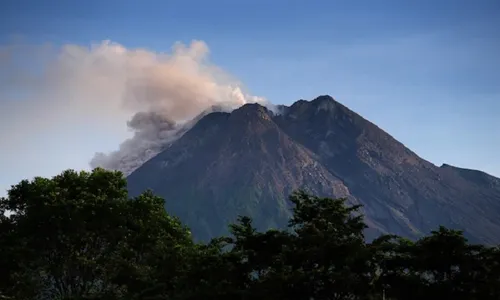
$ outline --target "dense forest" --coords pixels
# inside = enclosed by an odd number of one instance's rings
[[[257,231],[248,217],[242,216],[230,227],[231,235],[214,239],[208,243],[193,242],[189,229],[165,210],[164,200],[148,192],[129,200],[125,179],[121,173],[96,169],[91,172],[66,171],[52,178],[37,178],[20,182],[9,190],[7,198],[0,198],[0,298],[7,299],[292,299],[455,299],[500,299],[500,247],[470,244],[461,232],[441,227],[416,241],[389,235],[367,242],[362,234],[366,226],[357,206],[349,206],[344,199],[319,198],[299,190],[289,197],[294,207],[288,230]]]

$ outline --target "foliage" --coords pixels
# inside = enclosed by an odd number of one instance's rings
[[[149,191],[133,199],[128,198],[125,181],[121,173],[96,169],[91,172],[66,171],[52,179],[42,178],[23,181],[11,188],[7,197],[0,199],[0,298],[23,299],[285,299],[476,299],[500,299],[500,248],[469,244],[461,232],[441,227],[415,242],[387,234],[367,244],[363,235],[366,226],[357,206],[349,206],[344,199],[319,198],[298,190],[292,196],[293,214],[287,230],[257,231],[249,217],[241,216],[236,224],[230,225],[231,236],[217,238],[206,244],[194,243],[188,229],[165,211],[163,199],[156,197]]]
[[[129,201],[127,196],[126,183],[121,173],[96,169],[92,173],[67,171],[51,179],[36,178],[32,181],[22,181],[10,190],[7,198],[1,200],[0,209],[14,213],[8,218],[4,217],[0,224],[2,249],[8,253],[2,256],[2,276],[8,277],[0,283],[6,293],[20,299],[42,298],[47,299],[89,299],[99,297],[120,297],[126,294],[134,295],[156,280],[157,266],[161,265],[169,272],[162,272],[162,279],[170,280],[182,265],[183,247],[191,247],[192,243],[189,233],[180,223],[165,212],[162,199],[154,196],[149,192]]]

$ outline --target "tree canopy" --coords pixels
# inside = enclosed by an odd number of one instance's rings
[[[96,169],[91,172],[66,171],[52,178],[38,178],[22,181],[9,190],[8,196],[0,199],[0,298],[15,299],[263,299],[500,299],[500,247],[469,244],[462,232],[441,227],[418,240],[412,241],[394,235],[384,235],[371,242],[365,240],[363,233],[366,226],[357,206],[351,206],[343,199],[320,198],[298,190],[289,197],[294,211],[288,228],[259,231],[253,227],[251,218],[241,215],[235,224],[230,225],[230,235],[216,238],[208,243],[194,243],[188,228],[166,212],[163,200],[149,191],[130,200],[122,173]]]

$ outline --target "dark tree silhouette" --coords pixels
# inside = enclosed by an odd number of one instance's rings
[[[460,299],[500,299],[500,247],[469,244],[462,232],[441,227],[419,240],[411,241],[397,236],[385,235],[367,244],[363,235],[366,226],[357,206],[349,206],[344,199],[321,198],[299,191],[292,194],[293,214],[287,229],[258,231],[249,217],[241,216],[235,224],[230,225],[231,236],[217,238],[206,244],[194,242],[188,229],[165,211],[163,200],[148,192],[132,199],[127,198],[126,182],[121,173],[96,169],[91,172],[66,171],[52,179],[37,178],[14,185],[6,197],[0,199],[0,299],[199,299],[316,299]]]

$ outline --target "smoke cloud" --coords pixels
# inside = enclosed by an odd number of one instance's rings
[[[93,127],[99,132],[117,132],[126,126],[130,135],[114,151],[107,153],[97,152],[90,162],[92,168],[100,166],[109,169],[120,170],[127,174],[161,151],[185,132],[196,122],[195,118],[216,109],[231,110],[244,104],[256,102],[266,105],[267,101],[263,98],[249,95],[241,83],[209,61],[209,47],[202,41],[195,40],[188,45],[176,42],[169,53],[159,53],[143,49],[130,49],[107,40],[87,47],[76,45],[65,45],[57,49],[49,45],[37,46],[17,45],[0,48],[0,97],[2,107],[0,111],[0,137],[25,136],[32,131],[46,131],[62,126],[82,125]]]

